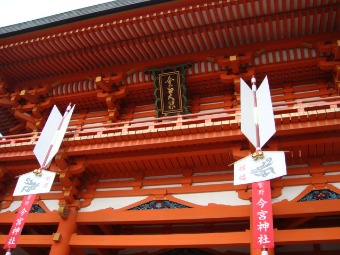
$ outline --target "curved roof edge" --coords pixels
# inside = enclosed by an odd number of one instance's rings
[[[30,21],[25,22],[3,27],[0,27],[0,38],[4,38],[25,33],[39,30],[47,28],[61,25],[75,22],[106,15],[120,12],[149,6],[166,2],[171,2],[168,0],[116,0],[109,2],[100,4],[83,8],[70,11],[63,13],[50,16]]]

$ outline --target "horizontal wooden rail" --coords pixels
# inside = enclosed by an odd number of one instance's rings
[[[70,242],[71,247],[84,248],[169,248],[192,247],[196,248],[219,247],[244,246],[250,245],[251,239],[251,234],[249,230],[244,232],[211,233],[191,234],[173,234],[151,235],[72,235]],[[307,229],[285,230],[274,230],[275,245],[308,244],[314,244],[334,242],[340,242],[340,230],[339,226],[334,228],[317,228]]]
[[[169,248],[192,247],[196,248],[219,247],[244,246],[250,245],[251,239],[251,234],[249,230],[244,232],[210,233],[188,234],[173,234],[151,235],[81,235],[73,234],[69,243],[70,246],[76,248]],[[307,229],[285,230],[274,230],[275,245],[308,244],[314,244],[336,242],[340,242],[340,228],[337,227],[333,228],[321,228]],[[52,235],[22,235],[17,245],[24,247],[48,247],[53,244]],[[0,244],[4,244],[8,235],[0,235]]]
[[[103,210],[92,212],[78,212],[76,222],[80,225],[103,225],[150,224],[188,223],[209,222],[244,221],[249,221],[251,209],[249,205],[230,206],[226,205],[210,205],[208,206],[198,206],[191,208],[186,208],[175,210],[151,210],[145,211],[120,209],[116,210],[109,208]],[[340,215],[340,200],[325,200],[302,202],[294,202],[285,200],[273,204],[273,214],[274,218],[314,217],[320,216]],[[59,223],[61,218],[55,210],[44,214],[29,214],[26,223],[28,225],[54,225]],[[12,212],[1,213],[1,225],[7,225],[12,224],[16,214]]]
[[[239,130],[240,126],[240,108],[225,110],[218,110],[193,114],[180,115],[158,118],[152,117],[141,120],[136,120],[112,123],[95,123],[88,128],[78,127],[69,127],[64,139],[71,141],[97,138],[100,139],[105,138],[105,135],[112,135],[116,134],[122,136],[131,134],[139,139],[143,138],[145,133],[160,132],[164,131],[166,136],[182,134],[180,130],[193,128],[200,132],[219,130]],[[327,98],[299,100],[292,102],[282,102],[273,104],[275,116],[276,124],[284,124],[336,118],[340,116],[340,96]],[[32,149],[39,137],[39,132],[5,136],[0,140],[0,149],[4,148],[5,150],[16,151],[15,147],[19,146],[22,148],[26,147]]]
[[[243,232],[202,233],[192,234],[172,234],[150,235],[84,235],[72,234],[69,245],[74,248],[181,248],[188,247],[200,248],[223,247],[248,246],[251,244],[251,232],[247,230]],[[340,240],[340,227],[332,228],[316,228],[306,229],[284,230],[274,230],[275,245],[311,244],[329,243],[331,242],[338,243]],[[52,235],[22,235],[17,244],[24,247],[49,247],[53,244]],[[3,245],[7,239],[7,235],[0,235],[0,244]]]
[[[19,241],[18,240],[18,245],[24,247],[50,247],[53,243],[52,237],[53,238],[52,234],[50,235],[21,235]],[[8,236],[6,235],[0,235],[0,244],[3,245],[4,245],[6,241]]]
[[[246,246],[250,244],[251,236],[249,230],[244,232],[216,233],[184,234],[173,234],[151,235],[72,235],[70,242],[70,246],[76,248],[171,248],[192,247],[196,248],[211,247],[238,246]]]
[[[249,220],[251,210],[249,205],[236,206],[216,205],[212,205],[210,206],[206,206],[176,210],[170,210],[130,211],[125,211],[109,209],[102,210],[99,212],[79,212],[77,219],[77,224],[93,224],[97,225],[102,224],[141,224],[182,223],[207,222],[230,221],[238,221]],[[301,217],[309,217],[333,215],[339,215],[340,211],[340,200],[322,200],[324,201],[292,202],[284,201],[273,204],[273,212],[274,218],[290,218],[298,216]]]

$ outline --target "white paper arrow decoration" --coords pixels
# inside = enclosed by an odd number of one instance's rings
[[[259,132],[260,148],[275,134],[276,130],[271,98],[268,80],[266,76],[262,83],[260,87],[256,92],[256,99],[257,107],[254,107],[255,103],[254,91],[252,91],[242,78],[241,81],[241,131],[257,149],[257,139],[255,125],[259,125]]]
[[[41,167],[42,165],[43,167],[44,163],[48,150],[50,147],[57,131],[58,127],[62,120],[62,116],[60,112],[57,107],[58,106],[54,106],[41,133],[38,141],[35,146],[33,151]],[[45,163],[47,166],[46,161]]]
[[[39,172],[39,174],[33,173],[35,172],[30,172],[19,177],[13,196],[17,196],[33,194],[45,193],[49,192],[53,183],[55,177],[55,173],[49,171],[43,170],[47,168],[51,161],[58,151],[61,144],[72,115],[75,105],[73,107],[69,106],[68,107],[63,117],[60,112],[56,106],[54,106],[50,114],[42,132],[36,145],[33,151],[41,167],[39,170],[34,170]]]
[[[33,151],[35,155],[38,160],[41,167],[48,167],[52,159],[58,151],[64,136],[72,115],[75,105],[72,108],[68,109],[63,117],[60,112],[56,106],[54,106],[50,115],[47,121],[36,145]]]
[[[65,134],[71,118],[75,105],[68,111],[70,112],[66,112],[60,124],[54,137],[54,140],[52,140],[52,148],[47,158],[46,163],[47,161],[46,165],[50,165],[49,164],[53,158],[57,153],[59,149]]]

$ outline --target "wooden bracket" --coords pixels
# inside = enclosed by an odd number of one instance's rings
[[[66,170],[69,166],[68,162],[67,161],[67,157],[65,153],[64,149],[59,149],[59,151],[55,157],[55,161],[60,170]]]
[[[5,95],[8,93],[7,88],[7,84],[5,82],[1,82],[0,80],[0,94]]]
[[[243,53],[245,54],[232,55],[228,57],[217,57],[216,60],[219,66],[224,66],[229,67],[232,69],[232,73],[236,75],[237,74],[239,74],[243,71],[241,70],[240,69],[240,65],[243,64],[251,62],[253,58],[254,54],[254,53],[250,51],[248,52]]]
[[[334,48],[334,52],[333,50],[334,55],[334,59],[336,60],[340,60],[340,40],[337,40],[336,45]]]
[[[95,82],[104,92],[108,93],[112,91],[112,83],[110,81],[104,80],[101,76],[97,76],[99,77],[96,77]]]
[[[35,94],[37,93],[30,93],[26,90],[22,90],[19,94],[19,98],[23,98],[32,103],[38,103],[39,101],[39,99],[37,95]]]
[[[86,166],[86,160],[84,159],[77,160],[75,165],[70,165],[65,154],[62,150],[61,153],[58,153],[55,160],[57,165],[59,169],[59,181],[61,182],[63,189],[63,194],[64,198],[67,203],[72,203],[76,198],[76,197],[79,193],[79,186],[81,186],[81,183],[79,179],[76,175],[81,173],[85,170]]]
[[[219,75],[222,83],[227,83],[231,84],[235,83],[235,79],[237,82],[237,79],[241,78],[245,80],[250,80],[253,75],[254,75],[255,71],[255,69],[250,67],[246,73],[242,73],[238,75],[233,74],[229,75],[224,73]]]

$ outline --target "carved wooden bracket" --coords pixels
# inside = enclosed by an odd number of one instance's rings
[[[35,104],[39,102],[39,98],[37,94],[38,93],[34,93],[37,91],[35,91],[32,93],[31,93],[27,90],[23,90],[18,94],[18,98],[20,99],[23,98],[32,103],[36,103]]]
[[[2,191],[8,186],[6,185],[5,184],[4,176],[7,171],[7,169],[5,167],[1,166],[0,167],[0,191]],[[4,194],[6,193],[1,193]]]
[[[7,88],[8,88],[6,83],[1,81],[0,82],[0,94],[2,95],[6,95],[8,93]]]
[[[116,121],[119,115],[120,107],[119,99],[125,97],[127,91],[127,87],[125,85],[124,87],[120,87],[118,91],[113,92],[109,93],[105,93],[101,92],[97,93],[97,98],[102,101],[105,102],[108,108],[108,116],[110,121]]]
[[[111,75],[107,77],[98,76],[95,78],[95,82],[104,92],[109,93],[115,91],[117,88],[118,87],[113,85],[122,82],[125,77],[134,73],[135,73],[135,70],[129,70],[129,71],[124,73],[124,72],[121,71],[115,74],[116,75]]]
[[[68,188],[63,188],[63,193],[64,199],[66,202],[66,203],[70,204],[74,202],[80,191],[78,187],[80,183],[78,179],[79,178],[74,178],[73,183],[74,181],[74,184]]]
[[[336,60],[334,61],[340,60],[340,40],[335,41],[337,42],[330,42],[332,43],[324,42],[317,42],[315,45],[315,47],[319,52],[324,53],[331,53],[332,55],[332,60]]]
[[[1,98],[0,101],[0,106],[7,107],[11,107],[12,105],[12,101],[11,103],[10,99],[5,98]]]
[[[327,61],[327,59],[325,58],[319,58],[318,61],[318,65],[321,70],[332,71],[333,71],[334,75],[333,74],[335,88],[336,88],[339,94],[340,94],[340,61]]]
[[[126,96],[127,86],[113,86],[116,84],[122,82],[125,77],[135,73],[135,70],[130,70],[127,72],[123,72],[121,71],[114,75],[109,75],[106,77],[98,76],[94,79],[98,87],[102,89],[102,92],[99,92],[97,95],[98,100],[105,102],[108,108],[109,116],[109,121],[116,121],[119,114],[120,106],[118,100]]]
[[[330,55],[326,57],[318,59],[318,65],[321,70],[333,71],[334,73],[334,82],[335,86],[338,91],[339,95],[340,93],[340,40],[335,41],[337,42],[330,42],[332,43],[324,42],[318,42],[315,44],[315,48],[321,53],[330,53]]]
[[[187,169],[183,169],[182,173],[184,178],[183,178],[181,182],[182,182],[183,187],[188,187],[192,185],[192,179],[193,169],[185,168]]]
[[[75,160],[67,157],[66,153],[65,153],[64,149],[60,149],[55,158],[55,162],[52,162],[50,169],[58,173],[59,175],[59,180],[61,184],[63,192],[63,199],[68,205],[72,204],[76,200],[77,200],[82,188],[82,184],[79,178],[81,173],[85,171],[87,164],[85,158],[78,158]]]
[[[6,87],[3,83],[0,89],[3,92],[7,92],[6,96],[0,99],[0,105],[9,108],[13,113],[14,117],[21,121],[22,125],[18,125],[14,128],[19,128],[26,127],[27,130],[32,131],[37,131],[42,129],[44,123],[47,118],[48,114],[43,115],[43,111],[50,108],[52,104],[51,98],[44,99],[43,95],[47,93],[50,86],[47,85],[42,88],[30,90],[21,90],[20,92],[16,92],[10,93],[6,91]]]
[[[7,171],[5,167],[1,166],[0,167],[0,178],[2,178]]]
[[[65,170],[65,172],[68,167],[69,167],[69,163],[67,161],[67,157],[64,151],[64,149],[59,149],[58,153],[56,154],[55,159],[56,164],[60,170]]]
[[[97,98],[102,101],[104,101],[106,102],[109,109],[114,107],[115,106],[114,102],[117,100],[122,98],[126,96],[127,88],[127,86],[122,86],[121,88],[120,86],[118,90],[114,92],[106,93],[101,92],[97,93]]]
[[[238,74],[242,73],[242,69],[241,71],[240,67],[243,63],[244,64],[251,62],[253,58],[254,54],[253,52],[247,52],[243,55],[234,55],[226,57],[217,57],[215,60],[218,64],[220,66],[230,67],[232,71],[233,74]]]
[[[334,55],[334,59],[336,60],[340,60],[340,40],[337,40],[336,45],[333,51]]]
[[[69,163],[73,161],[67,157],[63,149],[61,149],[55,158],[55,162],[58,167],[59,179],[62,185],[63,189],[63,193],[64,199],[68,204],[73,203],[77,196],[79,195],[81,183],[78,175],[85,171],[86,165],[86,160],[82,158],[76,160],[75,164]]]
[[[100,76],[98,76],[97,78],[96,76],[95,82],[104,92],[108,93],[112,91],[113,90],[112,87],[112,83],[109,79],[105,79]]]
[[[242,73],[238,75],[233,74],[227,75],[229,74],[220,74],[220,78],[222,83],[233,84],[235,85],[234,90],[236,94],[240,94],[240,78],[244,79],[245,80],[250,80],[251,78],[255,73],[255,69],[253,68],[249,68],[246,73]]]
[[[94,193],[97,187],[98,180],[99,180],[97,176],[90,176],[88,181],[86,185],[86,193],[83,195],[81,203],[81,208],[89,206],[93,200],[94,196]]]
[[[340,64],[339,61],[335,67],[334,80],[336,88],[338,92],[339,95],[340,93]]]
[[[327,61],[327,59],[325,58],[319,58],[318,61],[318,65],[321,70],[332,71],[336,72],[337,70],[338,72],[337,67],[340,66],[340,61]]]
[[[9,207],[11,204],[13,200],[13,197],[11,196],[5,196],[6,194],[6,190],[9,186],[7,182],[6,172],[8,171],[4,166],[0,166],[0,191],[2,195],[0,200],[1,202],[1,204],[0,209],[4,209]]]

